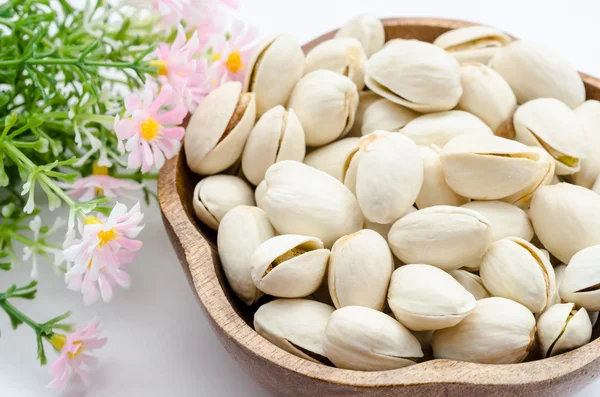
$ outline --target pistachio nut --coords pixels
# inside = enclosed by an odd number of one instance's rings
[[[269,219],[277,231],[282,234],[298,234],[317,237],[323,242],[326,247],[331,247],[338,238],[352,233],[361,229],[364,221],[357,199],[340,181],[325,173],[298,162],[292,161],[284,161],[273,164],[268,170],[265,177],[266,183],[266,190],[262,200],[262,204]]]
[[[517,105],[516,98],[512,90],[506,81],[495,71],[489,67],[482,64],[472,63],[461,64],[460,71],[461,82],[463,90],[463,93],[457,107],[475,115],[491,128],[497,135],[504,136],[501,130],[505,125],[512,126],[512,117]]]
[[[596,181],[593,186],[591,190],[599,195],[600,195],[600,174],[598,178]]]
[[[490,66],[500,74],[510,85],[519,103],[525,103],[536,98],[555,98],[572,108],[579,106],[585,101],[585,88],[580,76],[573,66],[561,55],[551,50],[533,42],[523,40],[519,40],[510,43],[498,50],[490,62]]]
[[[294,38],[288,34],[282,34],[267,39],[257,46],[247,68],[247,72],[244,84],[244,90],[256,94],[256,112],[259,117],[270,109],[278,105],[285,106],[294,87],[304,74],[304,53]]]
[[[385,239],[374,231],[365,229],[341,238],[332,246],[328,274],[328,284],[331,297],[336,308],[348,306],[362,306],[381,311],[384,305],[391,275],[394,268],[392,255]]]
[[[248,136],[254,124],[256,113],[256,105],[254,94],[248,93],[242,93],[242,85],[238,82],[228,82],[211,92],[198,107],[189,120],[184,139],[184,148],[188,166],[193,172],[204,175],[210,175],[223,171],[235,163],[241,155]]]
[[[364,229],[372,230],[380,234],[387,242],[388,235],[390,230],[394,223],[383,224],[375,223],[376,222],[371,222],[367,219],[365,219]],[[406,214],[402,215],[404,216],[417,211],[417,210],[414,206],[410,206]]]
[[[392,251],[403,263],[422,263],[432,265],[448,271],[458,269],[462,267],[478,267],[483,256],[491,241],[491,226],[488,220],[477,212],[465,208],[448,206],[433,206],[407,215],[399,219],[391,228],[388,239]]]
[[[417,359],[423,356],[419,342],[404,326],[388,315],[376,310],[359,306],[347,306],[337,310],[331,315],[324,334],[323,345],[326,356],[339,368],[367,371],[382,371],[400,368],[415,364]]]
[[[540,147],[547,151],[554,159],[556,163],[556,175],[568,175],[578,172],[580,168],[580,160],[585,158],[587,152],[586,148],[587,142],[583,128],[578,121],[573,111],[565,104],[553,98],[540,98],[528,102],[519,107],[514,115],[514,126],[517,140],[527,145]]]
[[[350,78],[356,86],[359,92],[365,87],[364,78],[367,59],[365,52],[359,41],[353,38],[335,38],[323,42],[316,46],[307,54],[305,64],[305,74],[309,73],[316,70],[329,70]]]
[[[369,90],[365,91],[359,92],[359,101],[357,109],[355,115],[355,120],[353,125],[350,131],[347,135],[347,137],[361,137],[362,135],[363,118],[366,111],[373,103],[382,98],[377,94]]]
[[[358,104],[358,93],[356,87],[349,78],[328,70],[317,70],[305,75],[294,88],[290,97],[288,106],[295,111],[305,132],[307,146],[321,146],[331,142],[343,136],[349,132],[354,122],[354,117]]]
[[[194,190],[192,203],[196,215],[201,221],[212,229],[217,230],[221,220],[226,213],[233,208],[239,205],[255,206],[254,194],[251,188],[245,181],[238,177],[230,175],[214,175],[202,179],[196,186]]]
[[[440,48],[425,42],[414,40],[400,40],[386,46],[370,58],[367,64],[365,83],[373,91],[391,101],[420,112],[432,112],[450,110],[456,106],[462,94],[462,88],[460,83],[459,64],[453,57]]]
[[[382,48],[385,41],[385,32],[382,22],[376,16],[368,14],[363,14],[349,20],[337,31],[335,37],[338,38],[346,37],[353,38],[359,41],[364,49],[367,57],[369,57]]]
[[[305,236],[288,234],[273,237],[259,245],[250,258],[250,270],[253,282],[259,290],[269,295],[286,298],[295,298],[307,296],[316,291],[322,283],[327,269],[330,251],[323,248],[323,243],[317,238]]]
[[[424,146],[429,146],[433,144],[442,148],[452,139],[460,135],[474,134],[483,135],[493,135],[492,130],[482,121],[472,114],[464,111],[454,110],[450,111],[423,115],[409,122],[400,132],[412,139],[416,144]]]
[[[393,272],[388,294],[388,303],[398,321],[409,329],[415,331],[434,330],[451,327],[457,324],[472,312],[476,305],[476,298],[450,275],[442,270],[434,266],[417,264],[410,264],[398,268]]]
[[[588,148],[588,156],[580,161],[580,171],[573,176],[573,183],[588,188],[592,188],[600,173],[600,156],[596,155],[600,152],[600,101],[594,100],[588,100],[581,105],[574,109],[575,116],[579,122],[585,133],[584,143]]]
[[[522,304],[534,313],[540,313],[553,304],[556,291],[556,284],[554,270],[547,257],[533,245],[525,240],[515,237],[508,237],[491,244],[483,258],[480,269],[480,275],[484,285],[491,295],[511,299]]]
[[[478,212],[486,218],[491,223],[492,241],[496,241],[509,237],[518,237],[530,242],[534,235],[533,227],[526,212],[516,206],[500,201],[472,201],[461,206]]]
[[[554,267],[554,268],[556,284],[556,292],[554,300],[554,304],[558,304],[563,302],[561,297],[560,296],[560,287],[562,283],[563,276],[567,266],[564,264],[560,264]],[[550,255],[548,252],[548,259],[550,259]],[[546,250],[540,250],[543,252]]]
[[[378,131],[363,137],[359,140],[357,152],[350,154],[346,164],[350,163],[343,181],[355,193],[362,211],[368,221],[384,224],[391,223],[403,216],[415,202],[423,182],[423,165],[417,145],[408,138],[400,134],[383,131]]]
[[[359,138],[354,137],[342,139],[331,143],[317,149],[307,154],[304,160],[305,164],[311,167],[326,173],[341,181],[343,181],[344,170],[346,161],[350,153],[354,152],[359,141]]]
[[[225,275],[232,289],[241,300],[248,305],[253,304],[262,296],[262,292],[257,289],[252,280],[250,269],[250,259],[254,251],[260,244],[274,236],[275,233],[264,211],[258,207],[246,206],[237,206],[225,214],[219,225],[217,238],[218,252]]]
[[[508,364],[522,362],[533,348],[535,341],[536,322],[532,313],[524,306],[514,301],[498,297],[494,297],[478,300],[475,310],[456,326],[434,332],[432,344],[434,357],[440,359],[450,359],[485,364]]]
[[[573,302],[579,307],[583,307],[590,311],[600,311],[600,245],[596,245],[584,249],[575,254],[571,259],[565,270],[560,287],[560,296],[564,302]]]
[[[457,194],[449,187],[445,180],[440,161],[440,155],[441,149],[435,145],[431,145],[431,147],[420,146],[420,152],[424,167],[423,178],[423,183],[416,201],[417,208],[421,209],[437,205],[441,205],[460,206],[468,202],[468,199]]]
[[[563,183],[539,187],[533,196],[529,213],[536,235],[545,248],[554,256],[563,263],[569,263],[572,256],[583,249],[600,243],[600,196],[593,192],[580,186]]]
[[[504,198],[527,188],[540,179],[541,175],[545,175],[548,165],[541,160],[542,154],[538,151],[518,142],[490,135],[462,135],[455,138],[446,145],[441,152],[441,162],[446,181],[452,190],[463,196],[478,200],[495,200]]]
[[[365,110],[362,121],[362,136],[367,135],[378,130],[390,131],[391,132],[398,131],[402,128],[409,122],[418,116],[417,113],[403,106],[399,105],[384,98],[380,98],[374,102]]]
[[[256,204],[259,208],[264,209],[263,201],[267,186],[265,181],[263,178],[263,180],[256,188],[254,193],[255,199]]]
[[[277,106],[263,114],[250,133],[242,157],[242,168],[245,176],[252,184],[257,185],[264,179],[264,175],[269,166],[279,161],[288,160],[303,161],[305,154],[305,143],[304,132],[298,119],[293,110],[287,110],[282,106]]]
[[[489,293],[484,286],[480,276],[466,270],[453,270],[448,273],[465,288],[469,292],[474,296],[476,300],[484,299],[490,297]]]
[[[439,36],[434,40],[433,44],[445,50],[454,56],[460,62],[475,62],[483,64],[487,64],[491,59],[499,48],[511,42],[511,38],[499,30],[485,26],[469,26],[448,31]]]
[[[570,351],[582,346],[590,342],[592,334],[592,324],[589,316],[585,308],[575,309],[575,304],[571,303],[566,303],[562,304],[557,304],[551,307],[540,316],[537,322],[537,332],[542,358],[550,357]]]
[[[330,363],[325,356],[323,346],[323,337],[326,327],[331,315],[335,310],[332,306],[312,300],[304,299],[278,299],[260,306],[254,316],[254,327],[256,332],[275,345],[284,350],[297,356],[316,363]]]

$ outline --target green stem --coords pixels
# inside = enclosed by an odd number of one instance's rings
[[[46,58],[44,59],[29,59],[25,60],[21,59],[17,59],[0,61],[0,67],[4,67],[24,65],[74,65],[79,66],[83,65],[95,67],[105,67],[121,69],[131,69],[146,73],[156,73],[158,69],[156,67],[139,65],[131,62],[92,61],[91,60],[72,58]]]
[[[120,179],[132,179],[153,180],[157,180],[158,178],[158,174],[132,174],[116,173],[111,175],[112,177]]]
[[[0,305],[7,314],[13,316],[29,326],[38,334],[42,331],[42,326],[27,316],[10,303],[8,301],[8,297],[4,294],[0,294]]]

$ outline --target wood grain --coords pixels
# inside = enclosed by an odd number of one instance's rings
[[[252,317],[258,305],[249,308],[238,299],[227,284],[216,251],[216,233],[196,220],[191,206],[193,189],[200,177],[188,171],[183,149],[178,156],[168,161],[161,170],[158,182],[158,191],[163,220],[171,242],[202,308],[224,347],[252,377],[267,389],[279,396],[355,396],[452,397],[524,397],[529,396],[568,397],[593,381],[600,371],[600,341],[596,340],[577,350],[552,358],[513,365],[485,365],[445,360],[433,360],[403,369],[381,372],[364,372],[339,369],[310,362],[285,352],[259,336],[251,327]],[[415,18],[384,19],[387,38],[415,38],[431,42],[444,31],[473,24],[464,21]],[[600,81],[583,73],[588,99],[600,99]],[[305,52],[334,35],[334,30],[303,46]],[[203,352],[189,352],[199,355]]]

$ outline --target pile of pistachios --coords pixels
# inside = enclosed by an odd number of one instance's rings
[[[524,40],[515,40],[495,28],[475,26],[448,31],[431,43],[409,39],[385,40],[383,24],[368,14],[351,20],[331,38],[304,54],[295,39],[285,33],[271,38],[258,47],[249,65],[245,83],[228,82],[211,93],[191,117],[183,145],[190,170],[204,176],[193,190],[193,207],[200,222],[217,231],[218,253],[229,286],[244,304],[260,306],[254,316],[255,331],[281,349],[311,361],[348,369],[371,371],[394,369],[436,358],[502,365],[564,353],[589,343],[600,308],[600,110],[600,101],[587,100],[582,78],[566,59],[543,46]]]

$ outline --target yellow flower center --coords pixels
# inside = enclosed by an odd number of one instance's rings
[[[102,224],[102,221],[96,217],[89,215],[91,216],[87,216],[84,220],[84,224],[86,225],[95,224]]]
[[[226,66],[227,66],[231,73],[236,73],[243,67],[243,63],[241,57],[241,55],[239,51],[233,51],[229,56],[226,62]]]
[[[153,118],[149,118],[141,124],[141,134],[144,139],[149,141],[155,138],[157,134],[161,133],[160,132],[160,124],[157,123]]]
[[[99,247],[101,248],[106,244],[115,239],[119,236],[119,232],[118,232],[113,228],[110,229],[105,231],[100,231],[97,236],[100,240]]]
[[[63,347],[66,341],[66,336],[62,334],[60,334],[54,333],[50,338],[50,342],[54,348],[58,351],[60,351]]]
[[[167,69],[167,65],[168,65],[167,61],[163,60],[153,60],[149,62],[150,65],[158,68],[158,74],[164,76],[168,75]]]
[[[67,354],[70,359],[73,359],[77,357],[82,353],[83,349],[83,342],[79,340],[73,342],[73,345],[77,345],[78,346],[76,351],[74,352],[76,353],[68,352]]]
[[[93,167],[93,174],[96,175],[108,175],[108,167],[103,166],[99,166],[97,162],[94,162]]]
[[[215,55],[214,53],[211,59],[213,63],[214,62],[217,61],[221,59],[221,54],[219,53],[215,53]]]

